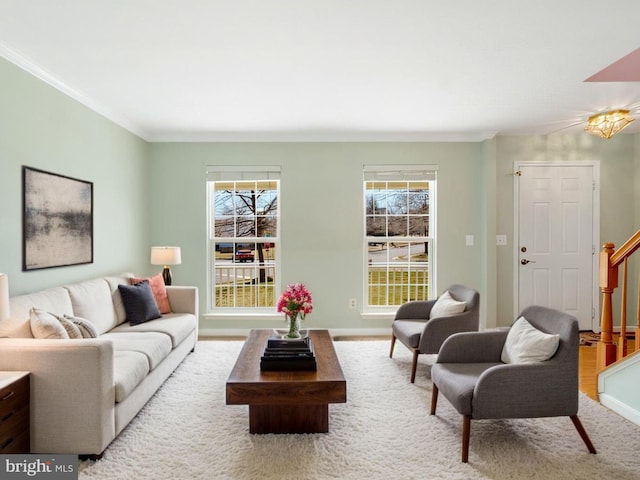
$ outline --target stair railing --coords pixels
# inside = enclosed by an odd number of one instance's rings
[[[597,369],[601,370],[618,360],[624,358],[627,354],[626,334],[627,326],[628,280],[628,259],[634,252],[640,248],[640,229],[631,237],[616,251],[613,243],[605,243],[599,257],[599,285],[602,293],[601,338],[597,345]],[[622,280],[620,322],[620,337],[617,345],[613,341],[613,319],[612,296],[618,285],[620,264],[622,268]],[[636,314],[635,343],[635,350],[639,350],[640,340],[640,284],[636,302],[638,307]]]

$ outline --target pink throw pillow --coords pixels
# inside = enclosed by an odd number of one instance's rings
[[[161,274],[159,273],[151,277],[141,278],[130,278],[130,283],[133,285],[141,282],[145,280],[148,280],[154,297],[161,314],[171,313],[172,312],[165,284]]]

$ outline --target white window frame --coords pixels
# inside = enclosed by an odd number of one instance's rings
[[[375,243],[380,237],[367,236],[366,183],[372,181],[427,181],[429,185],[429,235],[425,237],[393,237],[399,242],[419,242],[426,241],[428,245],[428,262],[427,266],[428,284],[428,298],[432,299],[436,297],[435,263],[437,246],[436,221],[437,191],[437,165],[426,164],[422,165],[364,165],[362,186],[363,198],[363,207],[362,211],[363,225],[363,314],[388,314],[396,311],[399,305],[369,305],[369,243]]]
[[[249,316],[255,318],[276,316],[276,304],[281,291],[281,258],[280,245],[281,213],[280,178],[281,167],[277,166],[206,166],[206,187],[207,207],[206,211],[207,223],[207,311],[204,316],[211,317],[244,317]],[[275,261],[274,302],[273,306],[257,307],[216,307],[215,302],[215,243],[223,243],[238,242],[239,239],[243,243],[272,243],[275,248]],[[272,180],[277,182],[277,192],[278,212],[275,234],[268,237],[216,237],[213,229],[215,221],[215,215],[212,194],[211,182],[241,181],[267,181]]]

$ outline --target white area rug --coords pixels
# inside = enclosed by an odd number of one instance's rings
[[[581,394],[579,415],[597,450],[597,455],[590,455],[569,418],[484,421],[472,421],[469,464],[460,463],[461,416],[440,396],[437,416],[429,416],[431,392],[428,357],[421,356],[415,385],[409,384],[410,354],[402,345],[397,345],[393,360],[388,358],[389,341],[342,341],[335,344],[347,380],[348,402],[330,406],[330,433],[307,435],[251,435],[248,431],[248,407],[225,405],[225,383],[242,345],[239,341],[202,341],[134,420],[107,449],[102,460],[80,464],[80,479],[254,479],[258,480],[317,479],[506,479],[640,479],[640,428]]]

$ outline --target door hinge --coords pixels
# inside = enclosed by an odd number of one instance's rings
[[[592,190],[595,191],[596,189],[596,182],[594,181],[592,181]]]
[[[522,174],[521,170],[518,170],[514,172],[513,175],[518,176],[520,177]]]
[[[592,320],[595,319],[595,308],[592,307]]]
[[[596,248],[593,244],[592,246],[592,255],[595,255],[596,251]]]

